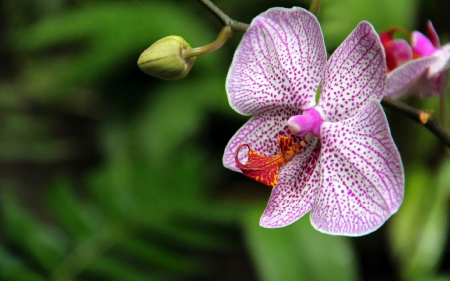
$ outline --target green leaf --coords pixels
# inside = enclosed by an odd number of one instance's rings
[[[153,230],[160,235],[177,242],[177,243],[184,244],[188,247],[196,248],[209,249],[224,249],[228,248],[232,245],[228,238],[214,235],[208,233],[204,233],[199,229],[195,229],[183,227],[178,224],[170,223],[172,224],[153,226]]]
[[[110,221],[125,221],[135,216],[138,211],[139,205],[135,203],[137,199],[133,191],[135,183],[135,176],[133,160],[130,154],[130,134],[128,134],[126,125],[118,123],[112,125],[104,126],[102,134],[103,138],[103,143],[107,160],[105,165],[97,170],[88,177],[88,188],[93,199],[99,208],[101,208]]]
[[[121,2],[94,3],[75,10],[59,13],[55,16],[48,18],[14,34],[11,39],[18,51],[33,57],[23,77],[29,85],[33,85],[31,93],[35,93],[39,98],[47,98],[51,97],[60,99],[68,97],[67,92],[73,88],[101,81],[117,72],[126,64],[135,66],[140,53],[157,40],[163,37],[174,34],[182,36],[193,46],[200,46],[209,43],[216,38],[209,28],[197,21],[189,3],[179,2],[175,5],[166,1],[136,2]],[[218,55],[213,55],[206,58],[197,59],[193,71],[207,72],[205,68],[210,68],[220,62]],[[39,50],[64,45],[74,46],[65,54],[43,57],[32,54]],[[134,55],[135,59],[129,61]]]
[[[0,273],[0,277],[4,280],[15,281],[44,281],[49,279],[45,278],[38,274],[30,270],[24,266],[25,267],[10,269],[2,269]]]
[[[357,280],[356,263],[352,249],[348,239],[343,237],[325,235],[316,231],[311,225],[308,217],[304,217],[290,226],[277,229],[266,229],[259,226],[259,219],[264,209],[263,205],[256,205],[248,208],[242,221],[242,227],[244,228],[246,241],[255,263],[256,268],[261,280],[266,281],[293,280],[306,280],[311,281],[318,280]]]
[[[450,275],[442,275],[440,276],[416,276],[409,279],[405,279],[408,281],[450,281]]]
[[[190,272],[192,273],[199,270],[200,265],[193,260],[190,260],[184,256],[176,253],[172,253],[167,249],[151,243],[146,242],[140,239],[134,238],[125,241],[116,247],[116,251],[124,251],[137,258],[142,262],[159,268],[162,270],[166,270],[170,272],[186,273]]]
[[[49,207],[54,218],[68,231],[70,235],[76,239],[80,239],[85,237],[95,231],[94,222],[92,221],[93,217],[88,211],[85,205],[81,204],[72,190],[73,186],[66,177],[60,177],[50,190],[46,200]]]
[[[444,245],[447,238],[447,230],[449,225],[448,216],[449,209],[447,203],[450,196],[450,161],[445,161],[441,167],[437,176],[432,175],[420,165],[416,166],[414,170],[407,171],[407,189],[403,205],[400,209],[399,213],[393,217],[390,232],[391,245],[395,256],[401,261],[402,273],[406,280],[414,276],[426,276],[434,273],[438,265],[444,249],[441,245]]]
[[[31,216],[15,202],[14,196],[4,194],[3,197],[3,212],[4,216],[2,229],[3,229],[8,240],[9,240],[24,251],[29,254],[34,258],[36,263],[40,264],[44,268],[48,270],[52,269],[61,261],[66,245],[65,237],[62,237],[61,234],[48,226],[45,226],[35,218]]]
[[[42,276],[32,270],[27,268],[20,260],[20,259],[12,256],[9,252],[4,246],[0,244],[0,278],[3,280],[26,281],[45,281],[46,279]]]
[[[83,240],[76,241],[76,243],[71,250],[58,265],[51,269],[52,279],[57,280],[71,280],[78,277],[81,274],[86,271],[87,268],[95,262],[107,255],[110,249],[122,241],[127,240],[129,230],[126,230],[117,226],[105,226]]]
[[[135,129],[138,140],[137,144],[148,157],[157,161],[164,161],[178,149],[186,141],[196,136],[197,132],[208,122],[205,119],[207,112],[217,112],[229,114],[235,114],[230,108],[227,101],[224,87],[225,81],[224,76],[205,74],[204,80],[200,81],[187,79],[178,83],[173,83],[167,84],[159,91],[157,96],[148,101],[146,109],[137,119]]]
[[[357,25],[360,22],[364,20],[368,21],[374,25],[378,32],[386,30],[394,26],[400,26],[409,29],[414,25],[417,8],[417,0],[398,0],[394,1],[388,0],[343,0],[339,1],[327,0],[323,0],[319,16],[324,34],[326,45],[332,47],[337,47],[350,33]]]
[[[89,273],[93,274],[111,281],[142,281],[161,280],[158,278],[148,273],[147,274],[141,273],[134,268],[127,265],[122,262],[112,259],[108,258],[101,258],[93,263],[88,269]]]

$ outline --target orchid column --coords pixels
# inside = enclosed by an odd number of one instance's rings
[[[226,167],[243,173],[266,184],[274,184],[272,195],[260,222],[263,227],[281,227],[292,223],[310,211],[312,225],[321,232],[339,235],[357,236],[369,233],[380,227],[399,207],[403,199],[404,185],[404,175],[400,156],[390,134],[386,118],[380,104],[386,80],[386,63],[382,45],[372,26],[366,22],[360,23],[327,62],[324,41],[320,26],[315,16],[302,8],[273,8],[255,18],[243,38],[236,52],[228,74],[226,85],[230,105],[238,112],[245,115],[254,115],[233,137],[226,147],[223,161]],[[321,81],[322,85],[319,103],[315,105],[315,95]]]

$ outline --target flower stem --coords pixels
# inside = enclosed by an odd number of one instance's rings
[[[245,23],[239,22],[234,20],[227,15],[209,0],[198,0],[201,4],[209,10],[215,17],[221,21],[224,26],[230,26],[232,31],[235,32],[245,32],[248,28],[249,25]]]
[[[420,118],[423,114],[424,111],[415,108],[399,101],[390,98],[384,97],[381,102],[384,107],[390,108],[398,112],[423,125],[433,133],[437,137],[448,147],[450,147],[450,135],[440,123],[436,119],[431,117],[426,120]]]
[[[317,18],[320,10],[321,0],[312,0],[309,8],[309,11],[315,15]]]
[[[216,40],[213,42],[204,46],[190,49],[185,49],[182,51],[184,59],[212,52],[218,49],[223,46],[228,39],[232,37],[232,30],[230,26],[224,26],[218,36]]]

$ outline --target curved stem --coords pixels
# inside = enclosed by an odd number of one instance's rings
[[[249,25],[245,23],[239,22],[234,20],[227,15],[210,1],[208,0],[198,0],[201,4],[207,8],[214,16],[221,21],[223,25],[231,27],[232,31],[245,32],[248,28]]]
[[[188,58],[212,52],[218,49],[223,46],[228,39],[232,37],[232,30],[230,26],[224,26],[218,36],[217,39],[213,42],[204,46],[190,49],[186,49],[182,51],[183,56],[185,59]]]
[[[450,147],[450,135],[440,123],[436,119],[431,117],[423,119],[424,113],[429,117],[429,115],[426,111],[418,109],[396,100],[390,98],[384,97],[381,103],[384,106],[390,108],[415,121],[423,125],[428,129],[444,143],[448,147]]]
[[[320,10],[321,0],[312,0],[310,4],[309,10],[312,14],[313,13],[317,18]]]

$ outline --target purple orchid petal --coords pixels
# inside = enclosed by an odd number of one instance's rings
[[[427,24],[428,36],[434,47],[439,48],[440,46],[440,40],[438,35],[434,28],[434,27],[431,21],[428,21]]]
[[[428,77],[428,75],[421,76],[417,83],[414,86],[414,90],[419,93],[422,98],[426,98],[440,95],[441,94],[445,94],[447,90],[448,80],[448,76],[446,71],[434,75],[434,77]]]
[[[306,10],[299,8],[286,9],[282,8],[272,8],[253,19],[252,23],[243,38],[236,51],[227,77],[226,88],[230,104],[237,112],[246,115],[251,115],[277,106],[294,107],[304,109],[309,108],[315,105],[315,96],[319,83],[323,76],[327,56],[322,33],[320,26],[315,16]]]
[[[430,57],[425,57],[430,59],[433,58],[433,60],[425,72],[418,80],[414,85],[411,91],[418,92],[421,97],[424,98],[435,96],[437,96],[441,93],[445,93],[447,89],[448,83],[447,71],[450,67],[450,44],[446,44],[440,48]]]
[[[406,63],[395,69],[387,75],[387,80],[386,87],[384,93],[385,96],[396,99],[404,97],[413,90],[420,77],[424,76],[428,68],[432,65],[437,61],[437,57],[433,56],[429,57],[425,57],[418,59],[412,60]]]
[[[406,40],[402,39],[398,39],[391,41],[391,42],[389,46],[389,52],[392,59],[394,59],[397,67],[409,61],[413,58],[413,54],[411,46],[410,46]]]
[[[431,65],[428,73],[428,77],[433,77],[438,75],[438,74],[447,70],[450,68],[450,44],[446,44],[434,52],[433,56],[437,57],[438,59],[436,62]]]
[[[353,116],[361,109],[370,98],[381,99],[385,83],[387,69],[384,50],[380,41],[379,37],[370,23],[362,21],[333,54],[328,62],[319,103],[316,108],[322,110],[324,119],[333,122],[342,120]]]
[[[426,56],[431,56],[436,50],[436,49],[433,45],[433,44],[425,35],[420,32],[416,31],[414,31],[411,36],[411,44],[413,51],[423,57]]]
[[[386,117],[378,100],[371,99],[365,108],[352,118],[336,123],[324,122],[321,131],[322,148],[320,161],[321,171],[321,188],[318,195],[315,199],[310,218],[314,227],[321,232],[338,235],[359,236],[369,233],[379,228],[391,215],[397,211],[403,199],[404,189],[404,173],[399,153],[392,139]]]
[[[223,158],[223,163],[225,167],[235,171],[242,172],[235,166],[235,153],[237,148],[242,144],[249,144],[252,150],[254,150],[261,154],[268,156],[274,156],[280,149],[277,140],[278,136],[283,135],[290,135],[287,125],[287,120],[292,116],[300,114],[302,110],[298,109],[279,108],[266,111],[258,114],[253,117],[239,129],[226,146]],[[247,163],[247,150],[242,149],[239,154],[239,159],[241,163]]]
[[[260,220],[260,225],[269,228],[274,228],[286,226],[294,222],[311,210],[315,198],[318,192],[320,178],[318,161],[320,153],[320,142],[311,141],[308,146],[303,149],[304,153],[298,155],[281,170],[279,177],[279,184],[273,188],[272,193],[267,206]]]
[[[449,80],[448,73],[445,71],[439,75],[439,79],[437,82],[437,87],[436,89],[438,93],[438,95],[446,95],[447,93],[448,82]]]

